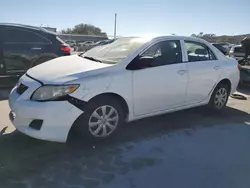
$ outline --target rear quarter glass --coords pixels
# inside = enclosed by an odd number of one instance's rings
[[[66,44],[66,42],[62,40],[59,36],[56,36],[56,38],[60,43],[61,44]]]

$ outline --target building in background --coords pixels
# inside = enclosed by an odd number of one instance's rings
[[[79,42],[92,41],[96,42],[98,41],[107,40],[108,38],[107,36],[103,36],[89,35],[85,35],[69,34],[58,34],[59,37],[66,41],[76,41],[78,44]]]

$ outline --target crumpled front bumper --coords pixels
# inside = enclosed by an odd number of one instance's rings
[[[14,87],[10,94],[9,99],[9,105],[11,109],[10,119],[15,127],[21,132],[32,137],[39,139],[51,141],[62,142],[66,142],[68,135],[70,129],[74,122],[83,112],[83,111],[78,108],[67,101],[55,101],[39,102],[30,100],[30,97],[37,88],[41,86],[41,84],[34,80],[24,75],[19,81],[29,88],[21,95],[17,93],[17,87]],[[41,128],[38,130],[30,127],[31,122],[35,120],[42,120],[43,122]]]

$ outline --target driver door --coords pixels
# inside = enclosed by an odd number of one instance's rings
[[[186,93],[188,76],[187,71],[187,66],[182,60],[182,53],[180,41],[176,40],[165,40],[167,41],[162,41],[155,44],[150,47],[135,60],[131,62],[137,67],[136,70],[133,70],[133,88],[134,112],[135,116],[139,116],[145,114],[156,113],[159,111],[163,111],[171,109],[182,106],[186,104]],[[152,59],[147,67],[143,61],[146,59]],[[144,66],[140,66],[141,63]]]

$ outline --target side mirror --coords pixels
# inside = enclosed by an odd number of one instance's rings
[[[141,69],[146,68],[154,66],[153,65],[154,58],[149,56],[139,56],[138,60],[136,62],[138,68]]]
[[[139,56],[139,61],[144,62],[148,62],[149,63],[153,62],[154,58],[155,57],[147,56]]]
[[[128,66],[127,69],[132,70],[137,70],[146,68],[151,67],[153,67],[153,64],[154,58],[149,56],[139,56],[131,62]]]

